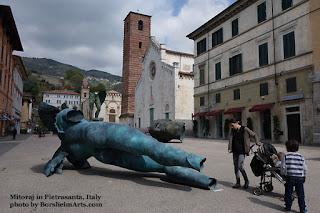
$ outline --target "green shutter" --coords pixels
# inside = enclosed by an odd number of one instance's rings
[[[260,6],[259,4],[257,8],[258,16],[258,23],[260,23],[266,20],[266,2],[261,3]]]
[[[239,59],[239,73],[242,73],[242,54],[240,54],[238,55]]]
[[[290,49],[290,54],[291,56],[295,56],[295,36],[294,32],[291,32],[290,35],[290,47],[289,45]]]
[[[213,33],[212,36],[212,47],[215,47],[217,45],[216,42],[216,33]]]
[[[294,32],[291,32],[285,35],[283,35],[283,43],[284,55],[284,59],[294,56],[295,56],[295,39]]]
[[[223,29],[221,27],[220,31],[219,35],[220,33],[220,39],[219,39],[221,44],[222,42],[223,44]]]
[[[197,45],[197,55],[201,54],[200,53],[200,42],[198,42]]]
[[[233,58],[229,58],[229,75],[232,76],[233,74]]]
[[[215,64],[215,68],[216,80],[220,80],[221,78],[221,62]]]
[[[263,66],[268,64],[269,63],[268,60],[268,43],[265,43],[259,46],[259,66]]]

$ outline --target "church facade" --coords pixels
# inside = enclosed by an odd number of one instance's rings
[[[135,127],[145,131],[155,120],[168,118],[174,121],[184,122],[186,125],[186,130],[192,131],[192,115],[194,107],[193,96],[194,92],[193,87],[194,87],[193,64],[194,62],[193,55],[169,50],[167,50],[165,44],[159,44],[157,40],[153,37],[150,36],[148,44],[142,63],[142,73],[140,78],[135,87],[135,102],[134,123]]]

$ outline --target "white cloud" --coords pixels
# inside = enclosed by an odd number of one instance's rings
[[[76,66],[83,69],[94,69],[106,71],[113,74],[122,75],[123,21],[127,14],[131,11],[151,15],[151,35],[155,36],[160,43],[165,43],[168,49],[185,52],[193,53],[193,41],[185,37],[199,27],[219,12],[226,8],[230,4],[228,0],[190,0],[182,6],[179,14],[173,15],[174,10],[172,1],[168,0],[119,0],[115,1],[107,0],[93,0],[89,1],[85,0],[44,0],[40,1],[36,0],[1,0],[0,4],[9,5],[11,6],[22,44],[24,49],[23,53],[18,52],[14,53],[22,56],[50,58],[58,61]]]

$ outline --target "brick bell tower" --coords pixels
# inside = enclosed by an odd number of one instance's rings
[[[134,126],[134,121],[135,85],[139,79],[141,75],[142,71],[142,60],[146,50],[149,40],[151,29],[151,16],[146,15],[133,12],[129,12],[129,13],[124,20],[124,28],[123,51],[123,59],[122,82],[122,97],[121,110],[120,123],[126,124]]]

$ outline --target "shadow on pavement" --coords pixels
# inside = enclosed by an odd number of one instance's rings
[[[87,175],[93,177],[98,175],[104,177],[123,180],[128,180],[136,183],[142,185],[156,187],[166,188],[178,190],[187,192],[192,191],[192,188],[188,186],[175,184],[170,181],[165,175],[161,174],[150,173],[130,171],[118,171],[105,168],[96,167],[92,167],[88,169],[76,170],[73,165],[68,162],[64,162],[63,170],[74,170],[83,175]],[[36,165],[31,168],[33,172],[42,174],[46,163]],[[161,180],[165,182],[152,181],[148,178],[156,178]],[[46,176],[43,174],[44,178]]]
[[[320,161],[320,158],[309,158],[305,160],[319,161]]]
[[[267,207],[271,209],[278,210],[284,212],[284,205],[282,206],[268,201],[264,201],[259,199],[256,197],[248,197],[249,200],[254,203],[261,205],[265,207]]]

